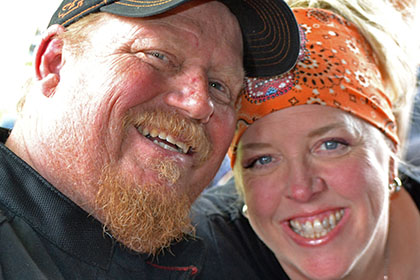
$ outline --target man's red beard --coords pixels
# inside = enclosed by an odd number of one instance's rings
[[[110,164],[104,168],[95,201],[96,216],[100,218],[105,230],[110,231],[111,235],[124,245],[133,250],[141,253],[156,254],[162,249],[168,247],[172,242],[181,240],[185,233],[192,233],[194,229],[190,222],[189,211],[194,198],[192,193],[182,193],[177,184],[180,177],[189,175],[183,174],[181,168],[175,161],[167,159],[147,159],[143,168],[154,172],[157,176],[156,181],[152,183],[148,182],[137,182],[127,173]],[[158,111],[144,112],[133,115],[129,114],[124,122],[124,126],[151,127],[180,139],[185,143],[192,147],[195,159],[194,164],[196,168],[201,165],[209,158],[212,149],[211,144],[202,126],[178,114]],[[191,186],[182,186],[184,190],[190,190]],[[199,192],[192,189],[195,195]],[[201,186],[194,186],[191,188],[198,188]]]
[[[161,250],[169,246],[172,242],[176,242],[183,238],[184,233],[193,233],[194,229],[189,218],[189,210],[191,205],[191,201],[187,194],[179,192],[172,186],[168,188],[167,183],[144,184],[138,185],[127,182],[126,178],[118,175],[106,168],[103,173],[103,179],[99,188],[95,202],[96,208],[104,226],[104,230],[109,231],[114,238],[127,247],[137,252],[155,255]],[[171,179],[175,175],[169,175]],[[170,170],[175,169],[171,166]]]

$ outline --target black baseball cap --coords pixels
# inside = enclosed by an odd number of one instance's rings
[[[244,64],[246,75],[250,77],[262,77],[279,75],[293,68],[297,60],[299,53],[300,39],[298,26],[294,14],[285,2],[281,0],[218,0],[226,5],[237,18],[242,30],[244,45]],[[161,14],[187,2],[192,0],[64,0],[51,18],[49,25],[58,24],[67,27],[81,18],[91,13],[104,12],[127,17],[147,17]]]

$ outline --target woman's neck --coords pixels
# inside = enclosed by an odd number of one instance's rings
[[[408,193],[403,189],[392,198],[390,206],[390,226],[388,240],[388,246],[389,262],[387,270],[388,280],[400,279],[405,280],[416,279],[420,274],[420,250],[417,249],[420,248],[420,216],[419,211]]]

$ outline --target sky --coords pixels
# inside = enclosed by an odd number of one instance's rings
[[[62,1],[58,0],[45,0],[39,1],[25,0],[19,1],[3,1],[2,6],[2,14],[0,17],[0,32],[1,36],[0,45],[0,63],[2,70],[0,73],[0,112],[7,112],[7,114],[13,114],[15,110],[15,105],[22,93],[21,87],[32,70],[29,66],[25,66],[25,64],[32,62],[33,58],[29,56],[29,48],[31,44],[36,43],[35,35],[37,28],[41,30],[45,30],[51,16]]]

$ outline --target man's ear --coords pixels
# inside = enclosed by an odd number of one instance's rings
[[[36,76],[41,84],[41,88],[43,93],[47,98],[53,95],[58,84],[60,80],[60,70],[63,64],[62,55],[63,41],[56,36],[66,31],[63,26],[58,25],[54,25],[49,27],[42,37],[41,42],[36,52],[35,65]]]

